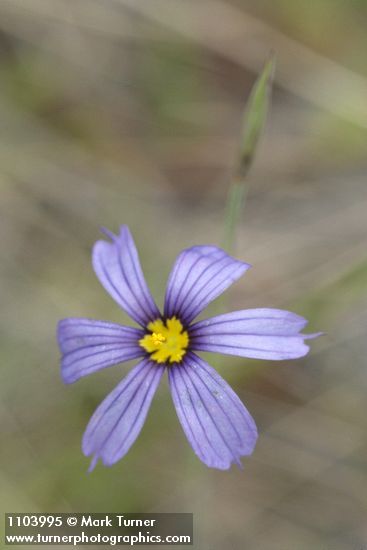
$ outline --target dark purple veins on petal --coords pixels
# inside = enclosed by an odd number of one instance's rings
[[[240,456],[252,454],[257,438],[257,431],[256,426],[251,416],[238,397],[226,382],[205,362],[190,351],[181,363],[168,370],[171,392],[178,416],[187,437],[195,453],[207,466],[222,469],[228,469],[233,462],[241,465]]]
[[[304,318],[288,311],[275,309],[262,308],[237,311],[197,322],[190,327],[190,344],[192,350],[214,352],[251,358],[274,360],[281,360],[302,357],[309,351],[309,347],[305,344],[304,340],[309,339],[318,335],[306,335],[299,332],[308,324]]]
[[[111,466],[125,455],[138,436],[142,428],[152,400],[165,368],[146,358],[132,369],[129,373],[103,401],[92,416],[84,434],[82,446],[84,454],[93,457],[90,470],[93,468],[100,457],[106,466]]]
[[[111,366],[121,362],[143,356],[145,352],[137,342],[145,333],[140,329],[120,325],[112,323],[81,318],[70,318],[59,321],[57,333],[60,349],[62,353],[61,366],[62,379],[67,383],[72,383],[80,378],[103,368]]]
[[[94,246],[92,258],[94,270],[101,283],[114,300],[138,323],[144,327],[150,322],[160,317],[159,311],[152,297],[145,280],[141,267],[137,251],[131,234],[127,226],[121,226],[119,235],[115,236],[111,234],[113,239],[111,243],[100,240]]]
[[[195,246],[181,252],[174,265],[167,284],[164,313],[168,318],[174,315],[180,319],[187,325],[213,300],[217,297],[242,275],[250,266],[229,256],[222,250],[214,246]]]

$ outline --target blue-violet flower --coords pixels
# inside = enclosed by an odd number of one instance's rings
[[[226,252],[215,246],[194,246],[180,252],[168,279],[163,314],[158,310],[145,281],[134,242],[127,226],[121,226],[119,236],[104,231],[112,242],[97,241],[92,254],[94,270],[99,280],[110,295],[141,328],[135,328],[108,322],[79,318],[63,319],[58,326],[58,341],[62,353],[61,370],[64,383],[71,383],[86,375],[121,362],[138,358],[142,359],[105,399],[92,415],[83,437],[82,447],[85,456],[92,456],[91,471],[99,459],[107,466],[113,465],[127,453],[141,430],[154,395],[163,374],[167,369],[172,398],[183,429],[195,453],[207,466],[220,469],[228,469],[233,461],[241,466],[240,457],[252,453],[257,439],[257,430],[254,420],[233,390],[196,352],[205,351],[258,359],[279,360],[303,357],[309,349],[304,340],[317,336],[300,334],[307,323],[305,319],[293,313],[277,309],[250,309],[233,312],[192,323],[205,307],[245,273],[250,266],[229,256]]]

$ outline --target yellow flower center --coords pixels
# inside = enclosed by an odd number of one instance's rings
[[[165,322],[159,319],[149,323],[147,328],[151,333],[144,336],[139,342],[140,346],[144,348],[147,352],[151,354],[151,358],[158,363],[163,363],[167,362],[171,363],[180,362],[185,354],[189,343],[189,337],[187,331],[184,330],[182,323],[176,317],[172,317]]]

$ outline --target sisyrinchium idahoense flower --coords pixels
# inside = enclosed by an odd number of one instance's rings
[[[235,463],[241,466],[240,457],[252,454],[257,438],[257,429],[253,419],[239,398],[218,373],[195,353],[202,351],[269,360],[299,359],[310,351],[304,340],[318,336],[299,333],[307,323],[305,319],[288,311],[266,308],[241,310],[193,322],[209,303],[216,298],[249,269],[250,265],[235,259],[216,246],[194,246],[181,252],[175,262],[167,283],[163,314],[157,308],[145,281],[134,242],[127,226],[121,226],[119,236],[104,230],[111,243],[100,239],[94,246],[92,257],[95,273],[106,290],[117,303],[141,328],[136,328],[108,322],[81,318],[67,318],[58,323],[58,341],[62,353],[61,366],[62,377],[65,383],[72,383],[82,377],[104,368],[132,359],[141,359],[138,363],[97,408],[90,420],[83,437],[82,448],[85,456],[92,456],[90,471],[100,458],[107,467],[113,465],[127,453],[141,431],[152,400],[164,372],[168,372],[169,386],[178,417],[189,442],[196,454],[207,466],[225,470]]]

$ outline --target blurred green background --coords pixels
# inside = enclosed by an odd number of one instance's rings
[[[2,511],[194,512],[196,550],[350,550],[367,548],[366,394],[367,210],[366,176],[367,160],[367,2],[363,0],[230,0],[0,0],[0,38],[1,332],[0,409],[2,430],[0,488]],[[194,456],[179,425],[165,379],[156,396],[145,427],[129,454],[111,469],[100,467],[87,475],[88,461],[81,453],[80,440],[88,419],[96,406],[129,369],[129,364],[108,369],[66,388],[60,380],[55,328],[60,317],[81,316],[124,322],[128,320],[101,287],[92,270],[89,253],[102,225],[116,231],[121,223],[129,224],[139,249],[146,277],[159,303],[163,300],[165,281],[177,252],[191,245],[222,242],[224,205],[237,148],[243,107],[262,64],[272,49],[278,56],[270,117],[248,180],[251,187],[238,235],[237,256],[255,267],[226,294],[223,311],[251,307],[286,307],[310,318],[310,329],[327,333],[312,344],[311,354],[302,360],[277,363],[210,357],[210,361],[236,390],[256,420],[261,434],[254,455],[244,460],[244,470],[217,471],[208,469]]]

